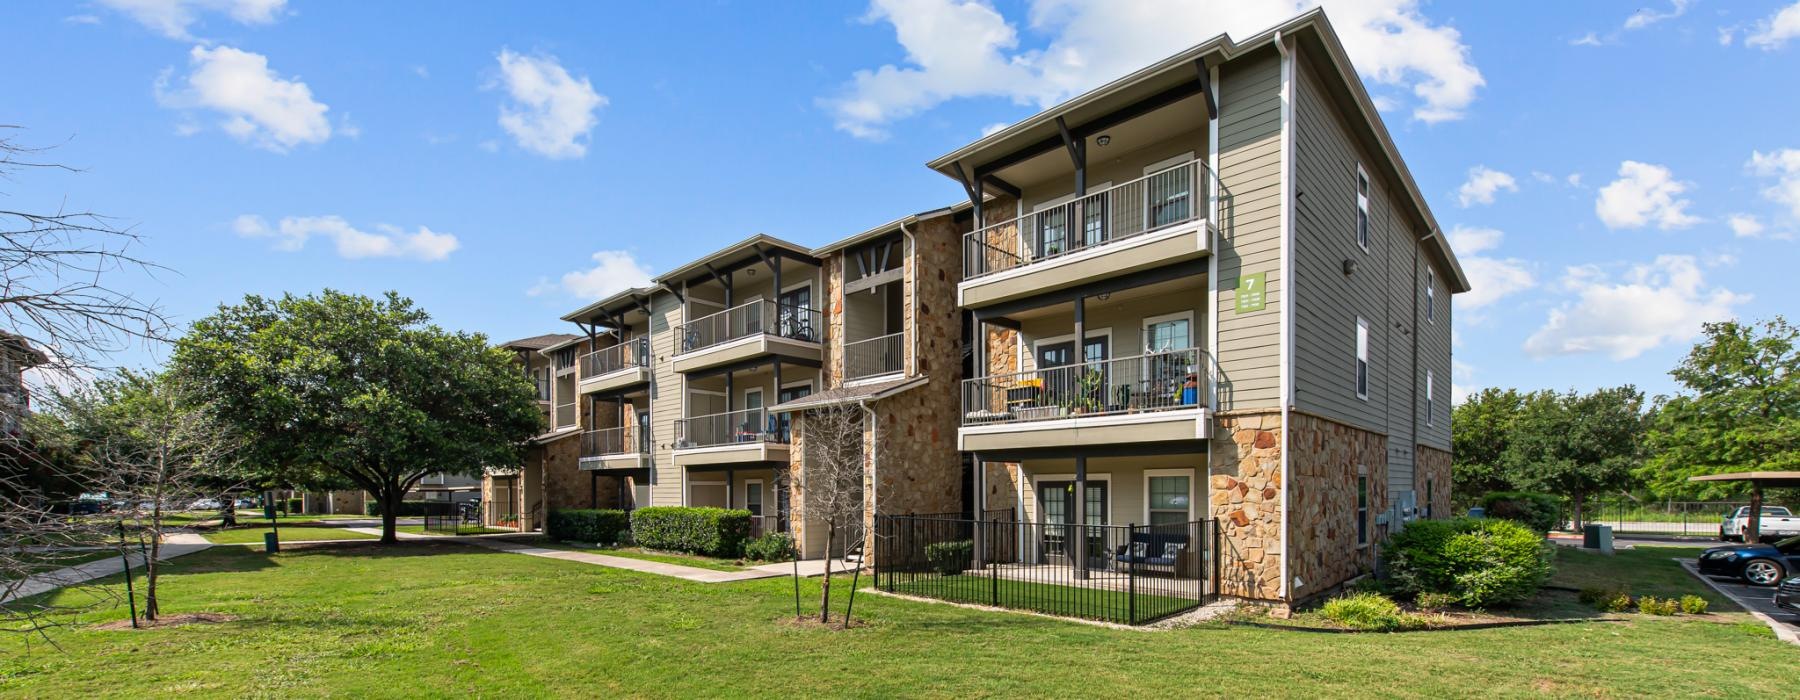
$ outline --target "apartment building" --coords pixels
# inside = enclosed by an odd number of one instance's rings
[[[1070,525],[1216,524],[1220,594],[1285,603],[1307,599],[1374,567],[1381,541],[1413,519],[1449,513],[1451,297],[1470,285],[1322,11],[1313,11],[1244,41],[1221,35],[928,162],[963,188],[967,202],[905,217],[812,249],[768,236],[751,237],[565,316],[581,333],[537,340],[528,369],[549,383],[543,459],[590,475],[556,482],[625,505],[716,505],[750,509],[761,529],[795,532],[806,557],[825,556],[822,533],[805,508],[807,415],[827,406],[853,406],[864,414],[865,466],[865,524],[880,514],[941,513],[1035,524],[976,557],[1039,564],[1095,562],[1108,554]]]
[[[975,376],[964,382],[959,443],[977,462],[981,510],[1010,509],[1025,521],[1090,525],[1214,520],[1222,532],[1222,594],[1279,601],[1302,600],[1374,567],[1378,542],[1412,518],[1448,513],[1449,486],[1450,295],[1469,289],[1467,280],[1322,13],[1314,11],[1244,42],[1220,36],[935,159],[929,166],[963,184],[984,225],[965,236],[960,302],[978,324]],[[1031,557],[1082,559],[1081,540],[1021,544]]]
[[[516,353],[521,370],[533,383],[545,431],[528,439],[524,457],[519,465],[490,467],[480,484],[484,523],[511,526],[527,531],[541,528],[546,513],[553,509],[619,507],[622,497],[616,483],[580,468],[580,446],[584,419],[577,393],[578,361],[594,344],[596,339],[581,334],[551,333],[502,343],[499,347]]]

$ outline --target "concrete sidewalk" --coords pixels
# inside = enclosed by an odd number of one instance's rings
[[[45,593],[56,589],[118,574],[123,571],[125,562],[118,558],[109,558],[84,563],[31,577],[14,588],[10,582],[2,585],[7,589],[0,593],[0,603]],[[158,560],[164,561],[207,549],[214,546],[199,535],[188,533],[169,534],[160,549]],[[134,570],[143,565],[144,556],[137,552],[129,552],[127,556]]]
[[[702,583],[720,583],[791,576],[796,568],[793,562],[757,565],[742,571],[720,571],[689,566],[595,553],[549,548],[509,541],[503,538],[475,536],[471,537],[428,537],[428,539],[458,539],[470,544],[506,552],[623,569],[665,576]],[[823,576],[825,560],[800,561],[798,569],[801,577]],[[841,560],[833,560],[833,571],[849,571]]]

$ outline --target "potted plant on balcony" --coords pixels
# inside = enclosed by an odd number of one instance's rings
[[[1103,393],[1104,375],[1099,369],[1087,369],[1077,379],[1075,392],[1067,398],[1065,405],[1069,412],[1078,414],[1101,411],[1103,402]]]

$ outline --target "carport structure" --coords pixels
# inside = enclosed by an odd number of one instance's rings
[[[1761,514],[1763,503],[1763,488],[1768,487],[1800,487],[1800,471],[1754,471],[1695,476],[1687,480],[1694,482],[1749,482],[1751,486],[1751,497],[1749,507],[1749,520],[1745,535],[1745,543],[1755,543],[1760,541]]]

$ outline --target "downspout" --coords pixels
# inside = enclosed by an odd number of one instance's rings
[[[909,263],[905,292],[909,295],[909,302],[911,321],[904,329],[911,350],[908,365],[908,377],[918,376],[919,335],[917,330],[919,321],[918,316],[918,301],[919,291],[917,287],[919,258],[916,239],[903,221],[900,225],[900,230],[907,242]]]
[[[1280,470],[1282,485],[1280,492],[1280,535],[1282,542],[1279,564],[1280,580],[1277,596],[1286,602],[1292,602],[1289,560],[1292,546],[1289,493],[1292,489],[1290,452],[1293,445],[1291,411],[1293,394],[1292,339],[1294,283],[1291,264],[1293,229],[1293,139],[1292,128],[1293,100],[1293,56],[1282,34],[1278,30],[1274,42],[1281,58],[1280,116],[1281,130],[1280,172],[1281,205],[1280,280],[1282,286],[1279,301],[1279,367],[1281,435]]]

